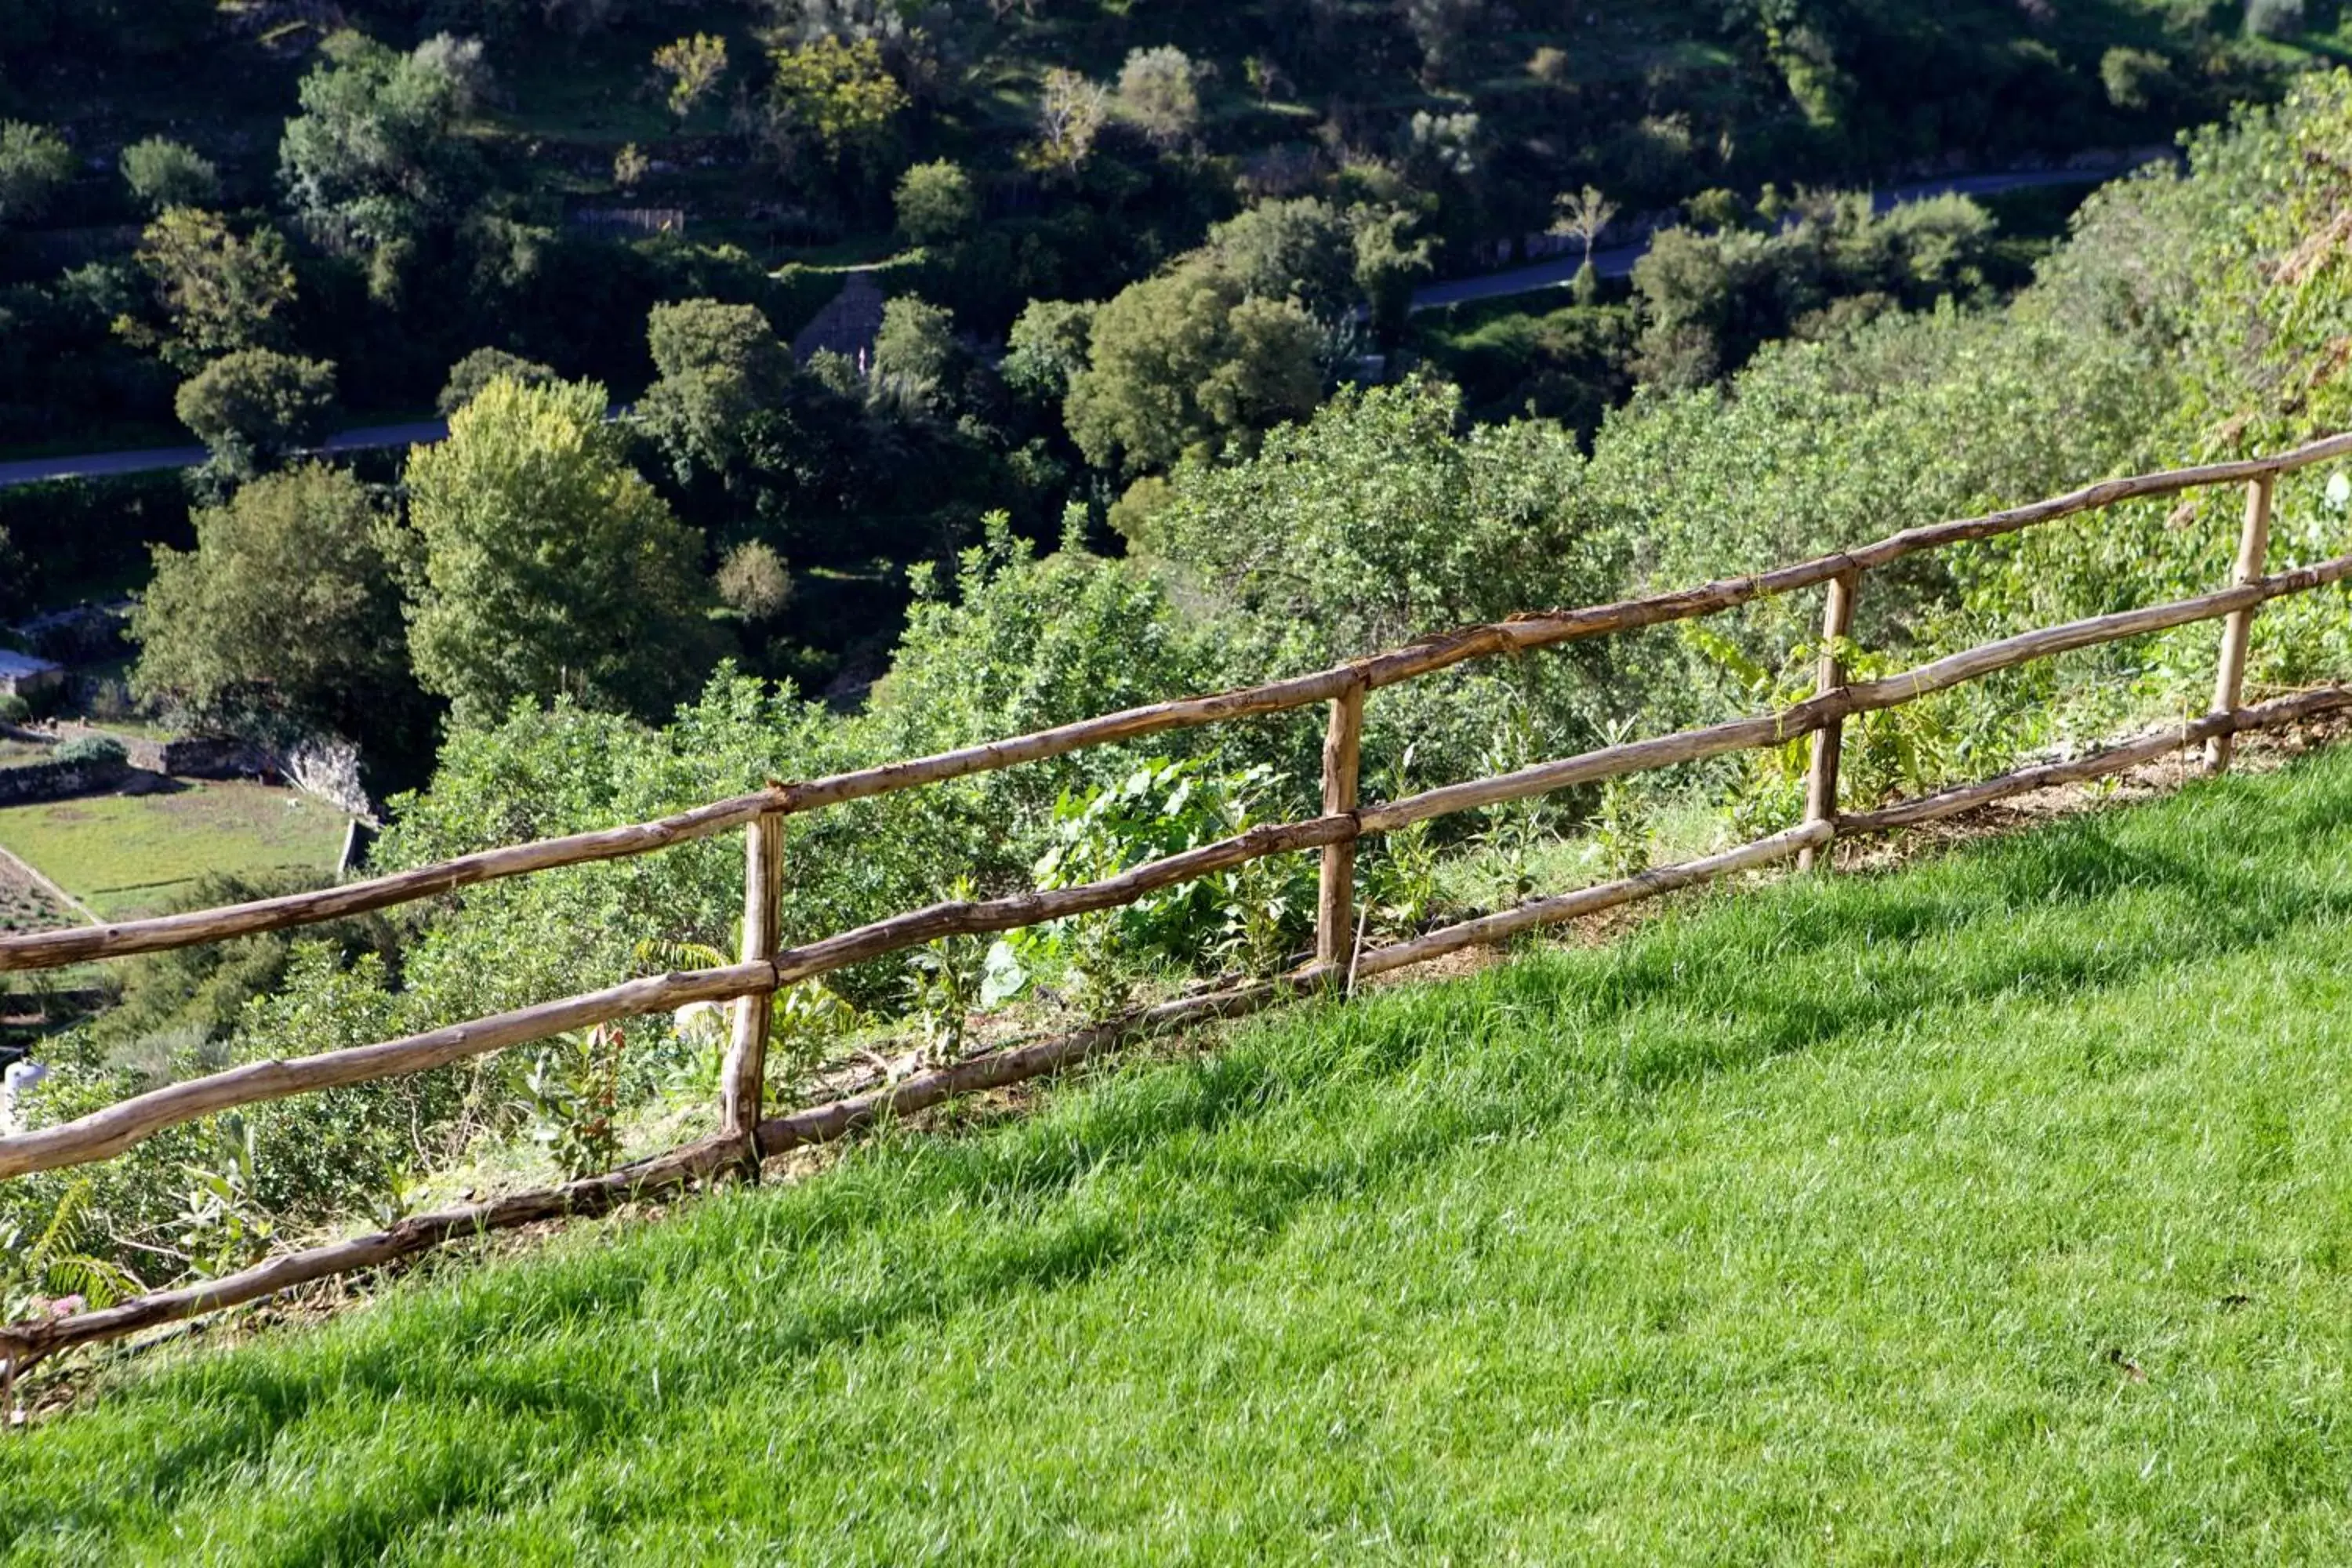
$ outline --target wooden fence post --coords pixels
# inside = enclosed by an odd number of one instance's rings
[[[771,1028],[773,994],[764,990],[740,997],[736,1004],[731,1043],[721,1076],[721,1126],[727,1136],[750,1139],[762,1116],[766,1048]],[[745,895],[740,955],[743,963],[773,962],[780,942],[782,855],[782,816],[770,811],[746,825]]]
[[[1845,677],[1838,645],[1849,637],[1860,577],[1858,570],[1832,578],[1827,586],[1817,679],[1817,696],[1833,692],[1844,684]],[[1814,731],[1807,784],[1806,822],[1834,822],[1837,816],[1839,771],[1842,752],[1843,720],[1838,718]],[[1817,863],[1829,865],[1822,852],[1834,847],[1826,845],[1820,850],[1809,847],[1799,855],[1799,870],[1811,870]]]
[[[1323,754],[1323,813],[1328,816],[1354,811],[1359,804],[1361,734],[1367,687],[1360,681],[1332,700]],[[1352,839],[1323,847],[1318,913],[1317,960],[1320,965],[1334,966],[1343,974],[1354,957],[1353,885],[1358,844]]]
[[[2250,483],[2241,541],[2231,581],[2232,587],[2259,580],[2265,571],[2275,481],[2275,475],[2263,475]],[[2241,705],[2254,608],[2231,612],[2224,625],[2212,709],[2215,714],[2228,714]],[[2217,774],[2228,769],[2233,751],[2233,737],[2221,734],[2207,742],[2206,765],[2208,773]]]

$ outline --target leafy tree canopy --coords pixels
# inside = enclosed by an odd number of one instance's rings
[[[543,701],[563,695],[593,707],[656,714],[691,691],[709,668],[712,647],[700,534],[677,523],[665,502],[625,463],[622,434],[608,423],[606,390],[590,382],[532,386],[500,377],[453,416],[448,440],[412,450],[406,471],[411,522],[409,638],[419,683],[451,700],[461,718],[496,715],[522,697]]]

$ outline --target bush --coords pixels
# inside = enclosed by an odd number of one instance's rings
[[[0,694],[0,723],[15,724],[23,722],[30,717],[31,710],[29,702],[20,694],[12,691]]]
[[[69,147],[57,133],[46,128],[20,121],[0,121],[0,224],[24,223],[40,216],[58,189],[71,180],[77,163]]]
[[[220,184],[216,167],[192,149],[162,137],[149,137],[124,149],[120,160],[120,170],[134,198],[156,214],[173,206],[201,206],[218,198]]]
[[[471,352],[453,366],[436,403],[436,411],[446,419],[471,403],[491,381],[505,375],[527,385],[544,385],[560,379],[556,372],[548,365],[499,349],[485,347]]]
[[[977,208],[970,177],[955,163],[941,160],[910,166],[901,177],[895,190],[894,205],[898,226],[910,241],[924,246],[942,245],[961,237],[970,227]]]
[[[333,364],[256,348],[225,355],[183,384],[174,399],[175,412],[225,468],[243,473],[323,437],[334,398]]]
[[[87,735],[68,741],[57,748],[50,760],[59,764],[105,765],[123,765],[128,763],[128,749],[121,741],[110,735]]]

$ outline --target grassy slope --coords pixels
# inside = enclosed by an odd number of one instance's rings
[[[0,843],[110,919],[154,910],[171,894],[206,874],[298,868],[320,873],[332,869],[348,820],[340,813],[296,792],[240,782],[189,783],[176,793],[139,796],[97,796],[0,809]]]
[[[1903,874],[1707,899],[1603,950],[1543,952],[1478,977],[1258,1022],[1216,1057],[1130,1070],[1058,1093],[1035,1118],[959,1140],[888,1141],[797,1188],[719,1196],[656,1226],[576,1237],[540,1258],[449,1276],[334,1326],[128,1379],[95,1409],[5,1447],[0,1560],[40,1561],[2239,1561],[2352,1552],[2352,1445],[2341,1425],[2352,1351],[2352,752],[1967,852]]]

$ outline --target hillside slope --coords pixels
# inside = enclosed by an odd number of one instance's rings
[[[1964,850],[1896,875],[1800,881],[1697,901],[1605,948],[1537,952],[1481,975],[1258,1021],[1212,1057],[1131,1069],[1057,1091],[1035,1116],[961,1137],[884,1140],[814,1181],[697,1203],[662,1225],[579,1233],[540,1256],[394,1291],[371,1312],[119,1383],[93,1408],[1,1447],[0,1562],[500,1562],[2159,1560],[2337,1557],[2352,1548],[2352,1460],[2338,1419],[2352,1355],[2352,751]]]

